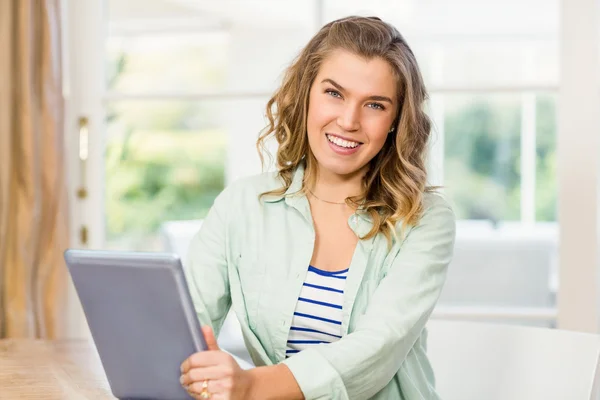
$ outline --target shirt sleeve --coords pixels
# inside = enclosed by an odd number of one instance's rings
[[[184,270],[187,283],[197,316],[202,325],[211,325],[217,337],[231,306],[227,262],[227,232],[228,228],[227,217],[228,203],[230,196],[230,190],[226,188],[216,199],[212,207],[203,221],[200,230],[192,239],[184,264]]]
[[[399,370],[407,355],[419,337],[440,295],[446,276],[447,268],[452,258],[455,235],[455,217],[451,209],[441,197],[433,195],[431,205],[426,208],[419,223],[409,231],[387,274],[373,294],[365,314],[359,318],[354,331],[336,342],[307,349],[283,361],[292,372],[307,399],[368,399],[385,387]]]

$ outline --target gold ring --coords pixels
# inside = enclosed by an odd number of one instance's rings
[[[209,399],[211,398],[211,394],[208,390],[208,380],[204,380],[202,384],[202,390],[200,394],[200,397],[203,399]]]

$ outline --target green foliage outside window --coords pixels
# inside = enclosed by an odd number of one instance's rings
[[[114,139],[107,144],[106,154],[107,236],[110,241],[126,236],[129,245],[142,241],[156,232],[162,223],[166,221],[204,218],[215,198],[224,189],[225,177],[225,160],[226,142],[224,132],[214,131],[147,131],[137,132],[130,140]]]
[[[520,221],[521,181],[520,160],[521,152],[521,107],[518,101],[493,101],[485,97],[470,99],[466,104],[448,113],[445,125],[445,184],[454,204],[458,219],[486,219],[494,221],[507,220]],[[556,217],[555,140],[554,103],[550,97],[538,96],[536,104],[536,220],[541,221],[554,221]]]
[[[179,220],[198,219],[205,217],[215,198],[223,190],[225,183],[225,165],[227,142],[226,134],[215,121],[215,111],[210,105],[184,101],[130,101],[109,104],[107,117],[108,131],[105,153],[105,168],[106,232],[108,247],[143,250],[153,250],[162,248],[161,237],[157,234],[163,222]],[[109,87],[113,88],[124,75],[138,77],[142,72],[136,73],[136,68],[131,67],[131,58],[120,53],[109,62]],[[200,59],[202,54],[198,53],[187,56]]]

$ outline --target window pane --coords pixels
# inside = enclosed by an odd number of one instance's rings
[[[296,0],[258,0],[250,2],[233,0],[184,2],[175,0],[108,0],[109,26],[106,50],[108,62],[108,86],[111,91],[123,93],[195,93],[200,92],[251,93],[264,95],[273,91],[279,81],[282,72],[312,35],[315,28],[315,3]]]
[[[191,92],[214,91],[224,88],[226,84],[227,51],[229,44],[229,35],[221,32],[207,33],[189,33],[112,37],[107,40],[108,80],[108,89],[112,91],[137,93],[144,92]]]
[[[216,117],[219,104],[180,102],[119,102],[109,104],[110,113],[107,133],[106,156],[106,202],[107,248],[146,250],[162,249],[165,238],[160,235],[161,226],[168,221],[204,218],[214,199],[225,186],[225,168],[227,136]]]
[[[445,136],[445,175],[444,184],[454,202],[457,219],[481,219],[494,221],[505,220],[520,220],[520,147],[521,113],[519,97],[511,95],[491,95],[483,96],[461,95],[449,95],[445,97],[446,115],[444,126]]]
[[[324,15],[326,21],[350,15],[376,15],[394,24],[405,37],[416,55],[427,83],[434,86],[517,85],[556,85],[558,81],[558,1],[528,0],[519,1],[465,0],[448,1],[442,0],[421,1],[415,0],[376,0],[367,2],[359,0],[324,0]]]
[[[558,80],[558,47],[555,40],[546,39],[528,40],[523,40],[511,38],[491,38],[465,37],[467,38],[428,41],[419,41],[409,42],[416,54],[421,65],[426,82],[434,87],[449,87],[506,86],[513,87],[521,85],[543,85],[548,86],[555,85]]]
[[[557,221],[557,201],[558,193],[556,169],[557,171],[556,136],[556,95],[551,95],[547,94],[538,96],[536,100],[536,198],[536,221]]]
[[[448,280],[440,300],[440,305],[462,307],[504,307],[503,312],[519,314],[518,307],[553,307],[556,302],[558,249],[557,244],[558,226],[555,222],[556,187],[555,166],[555,96],[551,94],[536,94],[532,96],[519,94],[481,94],[435,95],[443,100],[444,116],[445,176],[444,187],[452,202],[458,218],[455,252],[449,271]],[[522,222],[524,205],[534,211],[536,221]],[[527,174],[532,178],[535,169],[535,180],[528,184],[521,168],[531,167]],[[529,145],[523,142],[529,133],[535,135],[537,139]],[[545,321],[537,322],[532,320],[525,323],[549,326]],[[526,192],[534,196],[528,205]],[[514,319],[515,323],[524,324],[524,320]]]

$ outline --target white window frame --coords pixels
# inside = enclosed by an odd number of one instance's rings
[[[477,316],[481,318],[513,319],[518,318],[556,320],[560,328],[597,332],[599,309],[599,261],[598,250],[600,246],[598,200],[600,154],[599,150],[600,122],[596,114],[600,106],[600,93],[589,89],[598,83],[598,44],[600,38],[596,29],[600,15],[596,0],[561,0],[561,28],[559,40],[570,45],[560,47],[560,86],[531,85],[474,87],[433,86],[429,88],[432,98],[432,117],[438,129],[438,140],[432,144],[431,153],[438,164],[430,171],[436,183],[443,184],[443,94],[464,92],[523,93],[522,146],[522,186],[522,222],[531,223],[535,221],[535,194],[530,188],[535,186],[535,102],[531,103],[531,93],[556,92],[559,98],[558,117],[559,188],[560,248],[560,282],[557,309],[514,310],[470,309],[440,310],[437,315],[447,318],[467,318]],[[79,116],[87,116],[89,120],[89,149],[103,149],[105,102],[116,100],[152,99],[202,101],[218,98],[266,97],[271,93],[166,93],[141,95],[106,93],[104,75],[104,49],[106,37],[105,20],[99,16],[106,15],[103,0],[78,1],[65,0],[65,64],[66,126],[71,214],[71,240],[74,247],[80,247],[79,230],[83,224],[89,227],[89,247],[102,248],[105,235],[104,208],[104,193],[90,191],[88,198],[82,201],[75,196],[79,184],[82,180],[80,162],[77,155],[79,129],[76,122]],[[85,181],[96,187],[101,187],[104,180],[102,151],[90,151],[89,167],[85,171]],[[74,335],[86,331],[78,304],[74,299],[71,306]],[[315,0],[315,28],[321,26],[324,13],[322,0]],[[579,185],[575,194],[571,181],[573,176],[584,176],[589,185]],[[593,168],[583,166],[582,159]],[[575,134],[579,141],[572,141]]]

